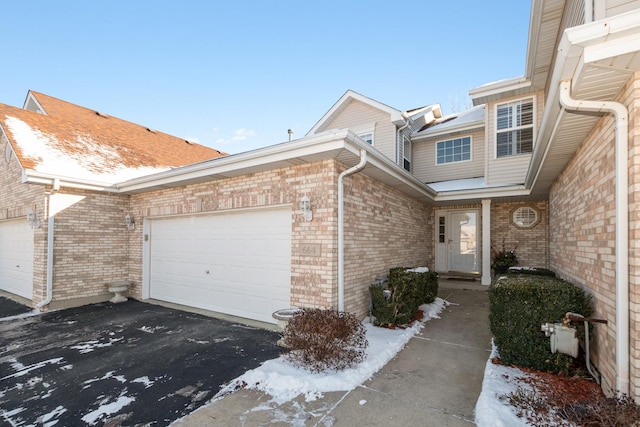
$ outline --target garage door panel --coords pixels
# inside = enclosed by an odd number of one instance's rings
[[[30,300],[33,298],[33,273],[34,239],[33,231],[26,220],[2,222],[0,222],[0,289],[21,296]]]
[[[150,269],[150,297],[272,323],[271,312],[290,305],[291,255],[291,210],[277,209],[153,220],[151,224]]]

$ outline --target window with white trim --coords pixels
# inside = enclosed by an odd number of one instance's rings
[[[519,228],[532,228],[537,225],[540,220],[540,216],[538,210],[532,207],[528,206],[519,207],[512,211],[511,216],[511,220],[514,225]]]
[[[533,125],[534,119],[533,100],[532,98],[498,105],[496,113],[496,158],[504,157],[527,153],[531,153],[533,148]]]
[[[469,136],[436,142],[436,164],[438,165],[457,162],[467,161],[471,160],[471,137]]]
[[[411,143],[410,139],[405,135],[403,135],[403,165],[404,169],[410,172],[411,170],[411,149],[412,151]]]
[[[373,132],[369,132],[367,133],[358,135],[359,137],[369,144],[373,146]]]

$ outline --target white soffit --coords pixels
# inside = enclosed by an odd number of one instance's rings
[[[640,10],[637,10],[566,30],[559,45],[559,54],[551,81],[539,136],[531,166],[526,179],[527,188],[532,188],[532,194],[546,193],[589,133],[602,114],[579,114],[565,111],[559,107],[558,94],[558,87],[561,81],[570,79],[572,83],[572,97],[576,99],[611,101],[616,98],[632,73],[640,70]]]

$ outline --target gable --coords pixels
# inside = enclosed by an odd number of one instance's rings
[[[359,102],[388,115],[389,119],[395,126],[405,125],[405,119],[400,111],[351,90],[348,90],[314,126],[307,132],[306,136],[319,133],[326,130],[334,128],[331,124],[336,118],[342,115],[344,109],[348,107],[353,101]]]

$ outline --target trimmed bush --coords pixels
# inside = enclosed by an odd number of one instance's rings
[[[420,305],[432,303],[435,299],[438,289],[438,275],[433,272],[413,272],[404,267],[390,268],[388,289],[386,295],[383,286],[377,284],[370,287],[372,302],[372,313],[375,317],[375,326],[394,326],[407,324],[417,315]]]
[[[363,324],[352,314],[326,309],[302,309],[294,314],[292,318],[288,323],[283,335],[283,339],[291,351],[284,356],[286,360],[296,366],[302,367],[312,372],[320,372],[328,370],[343,370],[353,366],[363,361],[368,343]]]
[[[516,275],[505,276],[494,282],[489,289],[490,312],[489,317],[491,331],[503,362],[508,365],[515,365],[543,371],[572,375],[573,357],[559,353],[551,354],[550,341],[540,329],[542,324],[559,322],[567,312],[575,312],[588,317],[591,313],[591,297],[577,287],[561,279],[539,276]],[[584,331],[578,332],[578,336],[583,336]]]

